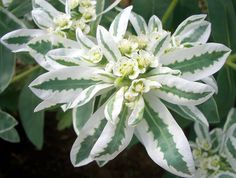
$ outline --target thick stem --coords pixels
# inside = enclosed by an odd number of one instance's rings
[[[168,19],[173,12],[173,11],[175,8],[178,2],[178,0],[172,0],[172,1],[164,14],[162,18],[162,22],[164,26],[166,24]]]

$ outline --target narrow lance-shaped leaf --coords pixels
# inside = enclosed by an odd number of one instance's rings
[[[127,126],[127,121],[128,109],[125,105],[119,116],[120,118],[117,124],[113,124],[109,122],[106,125],[101,135],[94,146],[91,152],[92,157],[96,160],[101,161],[108,161],[113,159],[122,151],[127,147],[131,140],[133,135],[133,128]]]
[[[209,99],[212,95],[213,95],[214,91],[210,86],[200,83],[196,82],[190,82],[186,80],[179,77],[168,75],[160,75],[152,78],[155,79],[161,84],[161,87],[153,93],[158,96],[162,99],[174,104],[185,105],[189,106],[189,104],[193,105],[197,105],[202,103]]]
[[[144,118],[137,127],[135,134],[145,147],[149,155],[155,163],[174,174],[185,177],[191,177],[194,171],[194,164],[189,144],[183,132],[176,122],[167,109],[157,98],[150,94],[145,97],[145,105]]]
[[[164,35],[159,39],[157,41],[153,46],[152,49],[152,53],[153,51],[154,56],[158,56],[158,57],[162,55],[167,48],[170,42],[170,34],[168,33],[165,35]]]
[[[160,63],[173,69],[180,70],[182,73],[182,77],[189,80],[194,81],[207,77],[213,74],[219,70],[223,65],[225,62],[231,51],[230,49],[223,45],[215,43],[206,43],[208,44],[199,45],[194,47],[175,50],[164,55],[160,58]]]
[[[114,124],[115,124],[119,121],[119,117],[118,117],[122,109],[124,98],[124,96],[125,88],[123,87],[119,90],[110,98],[109,99],[106,105],[105,110],[104,112],[107,120]]]
[[[117,15],[113,21],[109,29],[110,34],[112,34],[115,38],[117,40],[121,40],[125,34],[125,32],[126,32],[129,20],[129,18],[132,8],[132,6],[130,6],[126,8],[120,12],[121,13]]]
[[[225,124],[224,125],[224,129],[223,127],[224,132],[228,132],[227,131],[232,125],[236,123],[236,109],[235,108],[231,108],[227,116],[227,119]]]
[[[105,126],[107,122],[104,115],[104,107],[106,106],[102,106],[94,113],[85,125],[80,131],[80,133],[72,147],[71,153],[70,154],[70,158],[72,163],[75,167],[79,167],[87,164],[93,161],[93,158],[92,158],[90,153],[101,133]]]
[[[131,126],[136,126],[143,118],[144,109],[145,105],[144,100],[142,96],[140,96],[136,102],[134,107],[128,119],[128,125]]]
[[[148,29],[149,33],[151,33],[155,31],[157,31],[158,32],[163,30],[162,27],[162,23],[160,19],[155,15],[153,15],[150,19],[148,23]]]
[[[1,138],[9,142],[16,143],[20,142],[20,138],[18,133],[16,129],[14,128],[11,129],[7,131],[2,133],[0,133],[0,138]]]
[[[7,113],[0,110],[0,134],[4,132],[8,131],[15,127],[17,125],[17,121],[10,115]]]
[[[76,37],[77,41],[80,45],[81,46],[85,48],[86,49],[90,49],[94,46],[95,46],[94,42],[89,39],[81,30],[82,29],[78,28],[76,30]]]
[[[130,17],[130,21],[135,30],[137,34],[137,35],[146,34],[148,29],[147,25],[143,17],[133,12],[134,13],[131,13]]]

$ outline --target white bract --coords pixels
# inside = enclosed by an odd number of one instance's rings
[[[42,74],[29,85],[31,89],[42,101],[34,111],[38,111],[56,105],[61,106],[64,110],[73,109],[73,126],[78,136],[72,148],[71,155],[71,160],[74,166],[79,167],[95,161],[101,166],[113,159],[128,146],[134,134],[145,147],[152,160],[165,169],[174,174],[184,177],[191,177],[194,173],[195,168],[189,144],[182,130],[178,125],[164,103],[169,103],[183,107],[192,115],[193,120],[198,121],[204,125],[208,125],[206,118],[196,106],[208,100],[215,93],[215,84],[210,76],[220,69],[230,53],[230,49],[223,45],[214,43],[206,43],[209,36],[209,22],[204,21],[205,15],[192,16],[180,24],[173,36],[163,29],[160,21],[155,15],[150,19],[148,25],[142,17],[131,12],[131,6],[118,13],[108,30],[101,26],[97,28],[96,38],[84,35],[81,28],[77,28],[76,33],[77,42],[53,35],[41,36],[30,41],[27,46],[31,51],[31,55],[45,60],[38,60],[39,64],[50,71]],[[126,33],[129,20],[137,33],[131,34]],[[68,7],[72,8],[77,5],[77,1],[73,1]],[[60,25],[66,27],[70,23],[59,22]],[[198,81],[203,80],[206,84]],[[85,12],[83,8],[79,10]],[[97,103],[96,108],[93,103]]]
[[[198,124],[200,123],[195,123],[195,131],[197,135],[196,142],[191,144],[192,150],[193,148],[193,153],[195,164],[197,170],[195,176],[197,178],[218,178],[223,177],[232,178],[236,177],[236,154],[235,156],[236,150],[236,109],[232,108],[229,113],[225,124],[223,129],[219,128],[214,129],[209,132],[208,128],[204,127],[205,126]]]

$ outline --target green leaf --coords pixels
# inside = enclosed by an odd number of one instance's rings
[[[10,115],[7,113],[0,110],[0,134],[10,130],[16,126],[17,125],[17,121]]]
[[[100,17],[96,17],[98,18],[90,24],[90,30],[91,28],[90,33],[91,35],[95,35],[96,33],[97,28],[101,20],[102,16],[98,16]],[[104,10],[105,0],[99,0],[98,2],[97,0],[96,7],[96,14],[99,14]]]
[[[9,84],[11,79],[12,79],[15,69],[15,55],[13,54],[1,44],[0,45],[0,93],[2,93],[6,88]]]
[[[57,119],[59,120],[57,124],[57,128],[60,132],[61,131],[67,128],[70,128],[72,124],[72,112],[70,111],[62,112],[58,111],[60,112],[57,112]]]
[[[203,103],[197,106],[200,110],[205,116],[207,118],[208,122],[213,124],[214,123],[219,123],[220,121],[220,119],[217,105],[215,100],[212,96],[210,99]]]
[[[20,138],[18,133],[16,129],[14,128],[13,128],[9,130],[0,134],[0,138],[1,138],[9,142],[16,143],[20,142]]]
[[[15,1],[11,1],[13,2],[9,5],[8,10],[16,16],[18,17],[22,17],[26,14],[31,12],[30,11],[32,10],[32,5],[31,0],[13,0]]]
[[[236,109],[235,108],[231,108],[227,116],[227,119],[224,125],[224,132],[228,132],[227,131],[232,125],[236,123]]]
[[[37,148],[37,149],[41,149],[43,145],[43,138],[44,132],[43,134],[44,126],[44,113],[43,111],[35,113],[34,108],[38,105],[39,101],[39,99],[32,93],[28,87],[28,82],[21,92],[19,100],[19,110],[21,122],[28,138]],[[31,76],[30,81],[38,75],[38,71]]]
[[[232,106],[233,108],[236,96],[236,72],[229,67],[228,66],[224,66],[220,72],[218,73],[217,78],[218,89],[218,93],[215,97],[215,98],[218,108],[220,116],[220,118],[224,118],[228,113]]]

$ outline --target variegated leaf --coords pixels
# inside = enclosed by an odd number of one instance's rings
[[[163,30],[162,27],[162,23],[160,19],[155,15],[153,15],[150,19],[148,23],[148,32],[151,33],[157,31],[158,32]]]
[[[93,113],[94,109],[95,97],[93,100],[92,98],[89,102],[82,106],[74,108],[73,111],[72,118],[73,122],[73,126],[74,130],[79,137],[79,135],[81,130],[89,119]]]
[[[113,159],[122,151],[127,147],[131,140],[133,135],[133,128],[127,126],[127,122],[128,108],[124,106],[122,111],[119,116],[120,117],[119,121],[115,125],[109,122],[106,125],[101,135],[94,146],[91,152],[91,156],[96,160],[99,161],[108,161]]]
[[[218,128],[213,129],[210,133],[210,137],[212,146],[212,150],[215,151],[220,150],[221,147],[224,146],[223,133],[222,129]]]
[[[194,25],[189,27],[189,29],[186,28],[182,33],[183,33],[182,35],[178,37],[178,39],[180,42],[180,44],[190,43],[191,44],[195,43],[204,44],[206,43],[210,35],[211,29],[211,25],[210,23],[206,21],[202,21],[201,23],[198,23]]]
[[[182,77],[189,80],[194,81],[207,77],[213,74],[219,70],[223,65],[225,62],[231,51],[230,49],[225,46],[221,44],[213,43],[206,43],[208,44],[199,45],[194,47],[175,50],[164,55],[160,58],[160,63],[171,68],[171,69],[180,70],[182,73]]]
[[[137,35],[146,34],[148,30],[147,24],[146,23],[143,17],[133,12],[134,13],[131,13],[130,17],[130,21],[135,30],[137,34]]]
[[[208,85],[197,82],[191,82],[182,78],[170,75],[160,75],[151,78],[159,82],[162,85],[159,89],[154,91],[153,94],[158,96],[162,99],[174,104],[182,105],[186,105],[188,106],[189,104],[193,105],[197,105],[202,103],[209,99],[213,94],[214,90],[209,86]]]
[[[4,132],[8,131],[12,129],[16,126],[18,122],[10,115],[7,113],[0,110],[0,134]]]
[[[209,143],[211,139],[210,137],[209,128],[204,125],[200,124],[199,122],[195,122],[194,127],[195,132],[197,136],[200,140],[205,140],[205,139],[209,141]]]
[[[45,57],[49,65],[55,67],[53,68],[59,69],[67,67],[75,66],[79,66],[83,63],[81,60],[81,56],[85,53],[79,49],[74,49],[60,48],[58,49],[50,50],[46,55]]]
[[[51,18],[53,18],[58,16],[62,13],[58,11],[51,5],[51,4],[44,0],[32,0],[33,9],[37,9],[38,8],[43,10],[48,13]]]
[[[225,171],[227,172],[221,172],[215,175],[214,175],[211,177],[209,178],[235,178],[236,176],[236,174],[231,172]]]
[[[149,155],[153,161],[163,168],[172,173],[180,176],[187,177],[191,177],[194,172],[194,164],[190,148],[188,141],[183,132],[165,106],[161,103],[159,99],[150,94],[145,96],[145,104],[144,119],[138,125],[135,133],[136,135],[145,147]]]
[[[104,115],[104,106],[102,106],[95,112],[81,130],[75,142],[72,147],[71,153],[70,154],[70,158],[72,163],[75,167],[79,167],[87,164],[93,161],[93,159],[90,154],[93,147],[103,130],[107,122]]]
[[[8,33],[1,38],[1,41],[6,47],[15,52],[26,51],[27,51],[27,43],[34,38],[42,35],[46,34],[46,32],[42,30],[34,29],[20,29]]]
[[[82,67],[78,66],[80,67],[74,67],[59,69],[55,71],[48,72],[40,76],[36,79],[30,84],[30,89],[40,98],[44,100],[49,100],[50,102],[53,101],[53,103],[50,103],[51,105],[59,103],[66,103],[70,102],[75,99],[76,96],[84,89],[96,83],[96,81],[91,80],[91,76],[93,73],[95,69],[93,68],[86,67]]]
[[[154,56],[158,56],[158,57],[162,55],[167,48],[169,47],[170,39],[170,35],[168,32],[165,36],[164,34],[160,39],[158,39],[152,47],[152,51],[154,55]]]
[[[111,25],[109,29],[110,34],[112,34],[115,38],[118,41],[122,39],[126,32],[129,20],[129,18],[131,11],[133,7],[131,6],[130,6],[126,8],[119,13],[115,18],[111,24]]]
[[[149,77],[152,77],[160,75],[171,75],[178,76],[182,73],[178,70],[172,70],[171,68],[167,67],[158,67],[151,70],[151,71],[147,73],[148,78]]]
[[[85,48],[86,49],[90,49],[95,46],[95,43],[88,38],[81,30],[82,29],[78,28],[76,30],[76,37],[77,41],[80,45],[80,46]]]
[[[32,13],[32,17],[35,23],[39,28],[44,29],[46,30],[50,28],[54,28],[54,24],[53,17],[52,17],[48,14],[49,13],[41,9],[37,8],[37,9],[32,10],[31,15]]]
[[[77,42],[67,39],[55,35],[49,34],[51,35],[45,35],[32,39],[28,44],[28,48],[30,53],[39,64],[47,70],[49,70],[49,71],[57,69],[57,66],[52,65],[46,60],[45,56],[50,50],[60,48],[80,48],[80,46]]]
[[[121,58],[121,54],[116,43],[115,42],[113,37],[104,27],[100,26],[97,29],[97,37],[98,43],[102,50],[104,54],[108,61],[114,62]]]
[[[192,105],[186,106],[173,104],[163,101],[164,104],[171,110],[175,112],[184,118],[187,119],[194,121],[196,121],[208,127],[209,127],[209,124],[206,118],[200,110],[195,106],[190,106]]]
[[[142,96],[140,96],[136,102],[134,108],[131,113],[128,119],[128,125],[131,126],[136,126],[143,118],[144,109],[145,105],[144,100]]]
[[[105,113],[105,115],[106,119],[112,123],[113,124],[117,124],[117,122],[118,122],[120,118],[118,117],[122,109],[124,98],[124,96],[125,88],[123,87],[120,89],[110,98],[109,99],[106,105],[104,113]]]
[[[231,109],[228,114],[227,117],[226,123],[224,124],[224,128],[223,129],[225,133],[226,133],[229,128],[234,124],[236,123],[236,108],[231,108]]]
[[[82,91],[68,107],[69,108],[79,107],[85,104],[90,101],[93,97],[98,96],[109,91],[110,90],[114,88],[113,84],[94,84],[96,85],[91,85]]]
[[[195,24],[199,24],[199,22],[202,22],[206,17],[206,15],[205,14],[201,14],[199,15],[193,15],[184,20],[177,28],[174,33],[173,36],[181,36],[185,30],[186,28],[190,28]]]
[[[218,93],[218,88],[217,83],[214,77],[215,76],[211,76],[201,79],[204,83],[209,85],[210,86],[214,89],[216,94]]]

